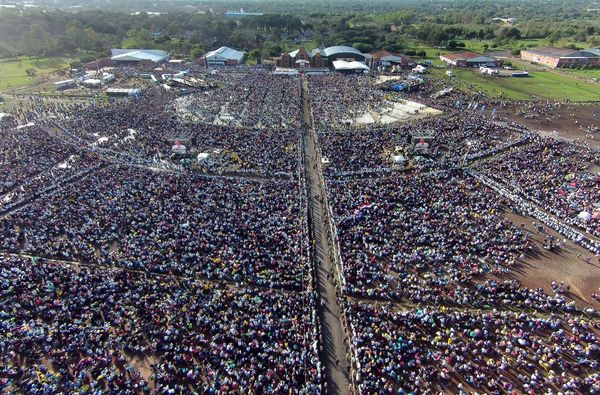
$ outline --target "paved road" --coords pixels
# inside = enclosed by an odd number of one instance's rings
[[[305,80],[303,80],[304,100],[303,104],[305,124],[303,142],[307,188],[309,194],[308,203],[312,242],[314,240],[314,255],[317,280],[317,285],[320,301],[318,310],[322,333],[322,349],[320,357],[324,367],[325,387],[326,394],[350,394],[349,363],[346,356],[345,333],[342,325],[340,308],[337,302],[336,291],[332,276],[334,264],[331,258],[331,247],[328,222],[325,215],[326,211],[324,196],[325,192],[322,187],[322,170],[319,164],[320,160],[317,156],[314,128],[311,121],[310,105],[307,100],[308,94],[308,88]]]

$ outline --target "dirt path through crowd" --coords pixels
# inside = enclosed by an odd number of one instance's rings
[[[318,311],[321,325],[322,339],[321,361],[324,368],[325,388],[325,394],[346,394],[351,392],[350,385],[350,369],[346,345],[350,344],[342,323],[342,313],[337,300],[337,291],[334,283],[335,273],[331,242],[331,237],[327,220],[327,211],[325,193],[322,183],[323,176],[316,147],[315,135],[308,98],[308,88],[306,80],[303,80],[304,131],[302,137],[308,195],[309,216],[314,254],[317,284],[317,289],[319,294]]]

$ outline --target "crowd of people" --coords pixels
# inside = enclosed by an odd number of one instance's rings
[[[314,292],[309,289],[302,292],[286,293],[274,290],[230,287],[222,285],[92,266],[71,266],[41,259],[29,259],[2,255],[0,263],[0,392],[36,394],[75,393],[114,393],[147,394],[203,393],[208,394],[243,392],[264,393],[313,394],[321,392],[321,369],[319,365]]]
[[[17,123],[1,127],[4,138],[0,145],[0,359],[0,392],[63,393],[321,393],[323,378],[318,354],[321,345],[317,311],[322,304],[314,287],[307,194],[301,172],[302,80],[271,75],[267,69],[240,67],[207,70],[194,66],[187,71],[213,88],[190,93],[157,86],[147,87],[141,97],[112,102],[93,99],[89,103],[34,98],[16,112]],[[326,189],[341,257],[342,289],[338,301],[350,324],[354,379],[362,393],[542,393],[543,389],[565,393],[599,393],[597,322],[581,318],[596,311],[577,307],[568,296],[568,284],[552,283],[553,295],[507,278],[518,262],[535,249],[530,233],[509,222],[503,210],[512,209],[524,215],[540,216],[524,199],[542,206],[565,223],[544,216],[559,232],[587,247],[570,224],[591,235],[600,236],[598,151],[582,145],[536,137],[521,128],[488,119],[482,112],[455,110],[455,95],[434,99],[430,84],[403,96],[446,110],[443,116],[378,128],[352,128],[346,120],[383,107],[387,93],[376,85],[373,76],[332,75],[307,77],[319,152],[325,158]],[[176,140],[186,146],[206,175],[167,165]],[[114,70],[120,81],[133,80],[144,69],[128,66]],[[411,160],[406,172],[392,173],[395,155]],[[413,145],[425,136],[430,147],[417,161]],[[472,169],[456,169],[469,163]],[[560,248],[551,240],[548,248]]]
[[[599,326],[597,321],[570,315],[563,317],[552,315],[543,316],[502,310],[474,311],[456,310],[443,307],[428,307],[400,310],[389,304],[374,304],[363,302],[349,302],[349,309],[354,334],[353,343],[359,368],[357,375],[358,386],[362,393],[378,393],[419,394],[431,393],[542,394],[565,393],[600,394],[600,348],[597,334]]]
[[[97,154],[77,149],[74,145],[65,142],[55,135],[51,134],[47,129],[34,125],[25,127],[8,129],[3,132],[4,139],[0,147],[0,175],[3,179],[0,183],[0,212],[6,212],[26,202],[36,198],[106,165],[105,161]]]
[[[350,120],[361,116],[368,111],[377,111],[383,107],[384,91],[374,86],[375,79],[371,76],[334,74],[330,74],[322,76],[309,76],[308,81],[311,105],[316,131],[322,131],[342,129],[348,126]]]
[[[294,288],[302,286],[307,267],[307,236],[303,233],[304,198],[296,181],[261,181],[167,173],[122,166],[111,166],[83,178],[61,189],[41,197],[30,204],[0,219],[1,248],[5,251],[87,262],[169,274],[176,274]]]
[[[168,160],[172,153],[172,147],[178,141],[188,148],[188,154],[207,153],[210,159],[202,164],[205,169],[212,172],[250,172],[262,175],[271,175],[277,173],[291,174],[297,171],[299,134],[297,130],[287,129],[237,127],[202,123],[191,123],[179,118],[172,102],[178,97],[172,92],[166,92],[158,88],[147,89],[140,99],[133,99],[125,103],[121,101],[102,106],[91,105],[76,111],[70,119],[60,123],[65,130],[79,138],[85,146],[96,146],[105,150],[112,150],[127,154],[129,157],[148,161],[157,160]],[[202,96],[202,92],[196,94]]]
[[[503,273],[531,247],[526,235],[502,216],[501,207],[493,192],[472,179],[463,177],[459,171],[439,174],[395,175],[373,179],[330,181],[328,187],[340,244],[343,268],[349,293],[367,296],[407,298],[421,301],[424,294],[432,298],[435,292],[430,289],[449,284],[459,284],[470,281],[475,276],[486,273]]]
[[[476,168],[488,176],[520,192],[529,199],[558,217],[568,224],[575,225],[596,236],[600,237],[600,166],[600,150],[591,148],[584,145],[545,137],[537,137],[529,144],[512,150],[486,161],[477,164]]]
[[[32,177],[65,160],[75,152],[71,147],[59,142],[45,131],[35,126],[16,129],[16,128],[5,130],[2,135],[3,139],[0,149],[0,194],[4,194]]]
[[[223,125],[239,128],[280,129],[291,129],[300,127],[302,118],[301,93],[300,81],[295,78],[274,75],[268,70],[252,70],[235,68],[228,72],[222,69],[204,77],[208,81],[214,82],[219,88],[196,94],[183,96],[175,101],[176,111],[186,120],[210,124]]]
[[[478,155],[488,155],[499,148],[519,142],[526,134],[514,128],[495,123],[479,114],[463,114],[451,113],[443,116],[424,119],[401,125],[350,131],[338,131],[332,130],[318,134],[322,155],[330,160],[325,169],[327,175],[333,176],[371,171],[380,172],[395,168],[394,157],[401,155],[407,159],[420,155],[411,153],[422,138],[428,145],[427,154],[412,166],[424,169],[440,169],[458,165]]]

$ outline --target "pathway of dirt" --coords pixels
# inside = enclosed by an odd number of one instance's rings
[[[497,114],[500,119],[515,122],[528,128],[539,132],[544,135],[571,140],[581,140],[586,142],[593,146],[600,147],[600,104],[562,104],[559,106],[548,105],[547,107],[542,104],[523,104],[518,106],[513,106],[502,108],[498,108]]]
[[[569,298],[573,299],[578,307],[592,307],[600,310],[600,302],[591,298],[591,293],[600,293],[600,262],[588,251],[569,240],[563,242],[564,238],[548,227],[544,227],[544,232],[560,240],[561,246],[551,251],[543,248],[544,240],[549,239],[547,235],[538,231],[533,225],[535,220],[512,212],[507,212],[506,217],[518,227],[530,233],[539,253],[527,255],[520,264],[513,268],[510,276],[519,280],[523,285],[533,289],[541,287],[547,293],[551,295],[555,292],[551,288],[552,281],[563,282],[570,287]],[[591,264],[587,262],[588,258]]]
[[[316,146],[315,131],[312,122],[310,106],[308,99],[308,85],[306,80],[303,80],[303,100],[305,129],[303,137],[304,158],[308,195],[310,233],[313,246],[318,290],[320,303],[318,309],[322,335],[322,349],[320,355],[321,361],[324,368],[326,394],[344,394],[352,392],[350,385],[350,364],[347,346],[351,344],[342,323],[342,311],[338,303],[338,290],[335,283],[336,274],[339,273],[339,268],[334,267],[336,263],[333,258],[332,240],[327,215],[328,211],[323,182],[323,177],[320,158]]]

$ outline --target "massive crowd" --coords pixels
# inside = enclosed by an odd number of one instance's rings
[[[577,226],[596,236],[600,236],[600,150],[590,148],[584,145],[549,138],[537,137],[532,143],[520,148],[516,148],[496,157],[478,164],[477,168],[487,175],[523,193],[526,197],[557,216],[566,223]]]
[[[61,259],[74,260],[162,273],[205,277],[297,288],[302,285],[307,263],[306,236],[303,232],[303,198],[295,181],[256,181],[206,177],[158,172],[123,166],[106,168],[54,192],[39,198],[29,205],[0,219],[1,248],[6,251],[32,254]]]
[[[301,80],[270,75],[265,69],[236,68],[198,71],[194,66],[189,70],[219,87],[185,96],[159,86],[146,89],[140,99],[86,103],[36,99],[16,112],[18,123],[36,123],[25,128],[3,127],[0,152],[0,391],[38,394],[83,392],[94,393],[320,393],[322,380],[319,358],[318,298],[313,286],[306,194],[302,179],[297,179],[302,112]],[[520,128],[487,120],[482,113],[452,110],[453,97],[440,101],[447,114],[407,124],[360,130],[348,127],[346,120],[379,107],[386,93],[373,86],[373,77],[332,75],[307,78],[320,151],[330,162],[325,168],[327,194],[339,243],[344,295],[338,299],[350,324],[356,383],[363,393],[555,393],[599,393],[597,322],[580,317],[595,310],[577,308],[560,285],[553,284],[554,294],[522,286],[518,280],[491,280],[490,275],[505,279],[520,259],[535,249],[528,232],[510,223],[502,212],[509,207],[529,216],[535,213],[517,199],[529,199],[581,230],[599,236],[598,152],[584,146],[532,136]],[[167,158],[178,139],[194,154],[206,153],[210,158],[198,167],[227,176],[204,175],[156,165]],[[428,158],[413,164],[407,173],[391,174],[392,155],[403,154],[415,143],[415,136],[429,136]],[[137,78],[138,68],[114,70],[120,79]],[[573,240],[582,237],[547,217]],[[477,158],[473,171],[455,169]],[[365,172],[354,180],[337,176]]]
[[[429,146],[427,155],[412,165],[422,169],[441,169],[461,164],[471,157],[480,154],[487,154],[506,145],[514,144],[523,139],[526,134],[514,128],[494,123],[480,114],[451,114],[417,121],[407,124],[364,130],[323,132],[318,135],[323,155],[331,161],[325,168],[327,175],[339,175],[372,171],[385,171],[395,167],[394,156],[400,155],[408,157],[408,153],[423,138]]]
[[[249,172],[265,175],[271,175],[277,173],[294,173],[297,169],[299,135],[296,130],[251,128],[185,122],[178,117],[172,103],[177,95],[155,88],[149,90],[139,99],[125,103],[121,101],[100,107],[88,106],[77,111],[72,118],[60,124],[66,131],[75,135],[86,145],[93,145],[106,150],[112,150],[127,154],[131,158],[143,159],[148,161],[169,159],[172,147],[178,140],[187,147],[189,154],[209,153],[209,160],[202,164],[205,169],[214,172]]]
[[[311,105],[316,129],[322,131],[341,129],[349,125],[348,120],[362,116],[366,111],[380,110],[385,93],[382,89],[374,88],[374,78],[368,76],[333,74],[322,76],[312,76],[308,78]]]
[[[219,393],[239,392],[312,394],[320,392],[321,382],[318,356],[316,319],[314,314],[315,294],[311,291],[293,293],[247,288],[243,289],[169,277],[153,276],[101,267],[74,267],[49,261],[0,256],[0,392],[36,394],[75,393],[128,393],[132,394]]]
[[[562,317],[551,315],[541,317],[530,314],[507,311],[476,311],[455,310],[442,307],[426,307],[398,311],[391,304],[370,304],[362,302],[351,302],[349,307],[354,336],[353,343],[359,368],[357,379],[361,393],[437,393],[538,394],[567,393],[596,394],[600,392],[598,321],[570,316]]]
[[[66,143],[46,129],[34,125],[25,127],[8,129],[3,132],[4,141],[0,146],[0,175],[3,179],[0,183],[0,212],[4,212],[31,200],[39,197],[96,169],[102,168],[106,164],[99,156],[93,153],[79,150],[73,145]]]
[[[261,70],[233,69],[232,73],[221,70],[212,75],[206,76],[209,81],[214,81],[219,88],[201,93],[182,97],[176,100],[175,105],[179,114],[186,119],[198,122],[236,127],[279,129],[299,128],[302,118],[302,107],[300,101],[300,80],[284,76],[274,76],[267,70]]]
[[[2,143],[0,147],[0,194],[5,193],[34,176],[65,160],[75,152],[71,147],[59,142],[45,131],[35,126],[16,129],[16,128],[5,130],[2,135]]]
[[[440,174],[396,175],[374,179],[329,181],[329,195],[339,236],[344,273],[349,293],[368,296],[406,298],[417,301],[434,297],[436,287],[467,282],[477,275],[487,273],[504,273],[529,247],[527,236],[502,216],[500,203],[491,191],[472,179],[464,178],[458,171]]]

